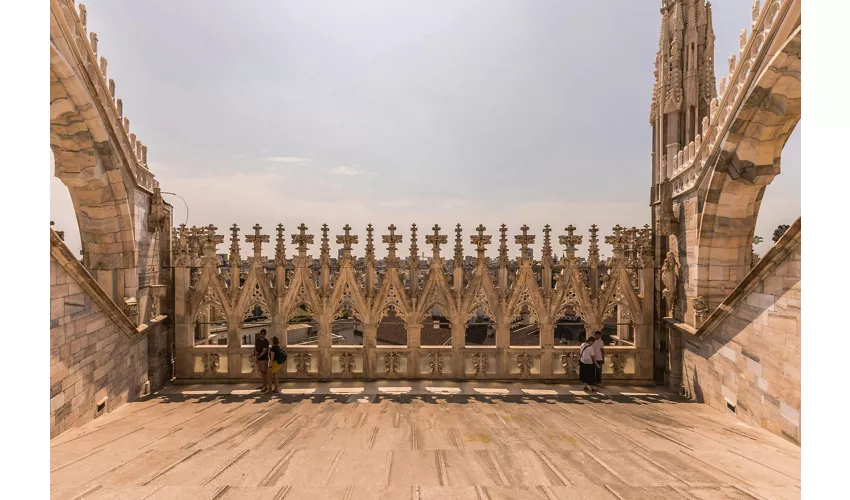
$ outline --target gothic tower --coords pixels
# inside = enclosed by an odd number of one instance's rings
[[[711,5],[703,0],[662,0],[660,39],[655,64],[655,82],[650,113],[650,121],[653,132],[652,156],[654,193],[658,193],[658,185],[672,175],[673,158],[683,146],[689,143],[701,132],[699,128],[702,118],[708,114],[711,99],[717,96],[714,72],[714,34],[712,24]]]
[[[655,76],[650,113],[650,122],[652,129],[652,180],[651,199],[653,232],[655,236],[655,264],[659,267],[670,249],[679,256],[685,250],[677,247],[679,225],[672,198],[670,178],[673,174],[674,159],[682,147],[695,140],[703,118],[709,114],[711,100],[717,96],[714,69],[714,40],[711,5],[703,0],[662,0],[660,38],[655,63]],[[656,379],[668,378],[670,355],[678,350],[666,335],[656,335],[655,348]],[[655,285],[655,332],[666,332],[667,328],[662,319],[665,315],[660,272],[656,272]]]

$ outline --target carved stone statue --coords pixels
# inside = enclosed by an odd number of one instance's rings
[[[668,251],[667,255],[663,263],[661,271],[661,276],[664,287],[663,294],[665,298],[667,311],[667,317],[673,317],[673,308],[677,290],[679,266],[674,252]]]

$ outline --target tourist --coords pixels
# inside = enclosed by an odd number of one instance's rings
[[[579,358],[580,368],[579,373],[581,382],[583,382],[585,391],[597,392],[594,386],[596,382],[596,364],[594,358],[594,353],[593,344],[595,340],[592,336],[586,339],[584,343],[580,345],[580,354]]]
[[[257,339],[255,343],[255,365],[263,382],[259,388],[262,392],[266,392],[270,390],[268,378],[269,358],[269,343],[266,337],[266,329],[261,329],[257,336]]]
[[[270,350],[271,355],[270,358],[270,373],[269,378],[273,377],[274,385],[273,393],[279,393],[278,382],[278,377],[277,372],[285,363],[287,356],[280,346],[278,337],[274,336],[272,339],[272,346]]]
[[[593,345],[595,368],[596,385],[600,387],[602,386],[602,369],[604,362],[604,343],[602,339],[602,331],[596,331],[593,335],[594,340]]]

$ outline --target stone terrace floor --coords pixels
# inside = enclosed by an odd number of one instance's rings
[[[503,500],[634,499],[796,499],[800,497],[800,448],[764,430],[752,428],[727,415],[654,388],[605,387],[601,395],[587,396],[577,385],[417,382],[396,381],[376,383],[286,383],[278,395],[261,395],[250,385],[171,386],[145,399],[131,403],[51,441],[51,498],[62,499],[236,500],[365,499]]]

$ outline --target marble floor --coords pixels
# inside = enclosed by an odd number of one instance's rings
[[[391,382],[371,383],[282,383],[280,394],[262,395],[250,385],[171,386],[149,397],[125,405],[51,441],[51,497],[56,499],[193,500],[277,499],[548,500],[589,499],[800,499],[800,448],[772,434],[653,387],[605,387],[600,395],[586,395],[579,386],[524,383]]]

